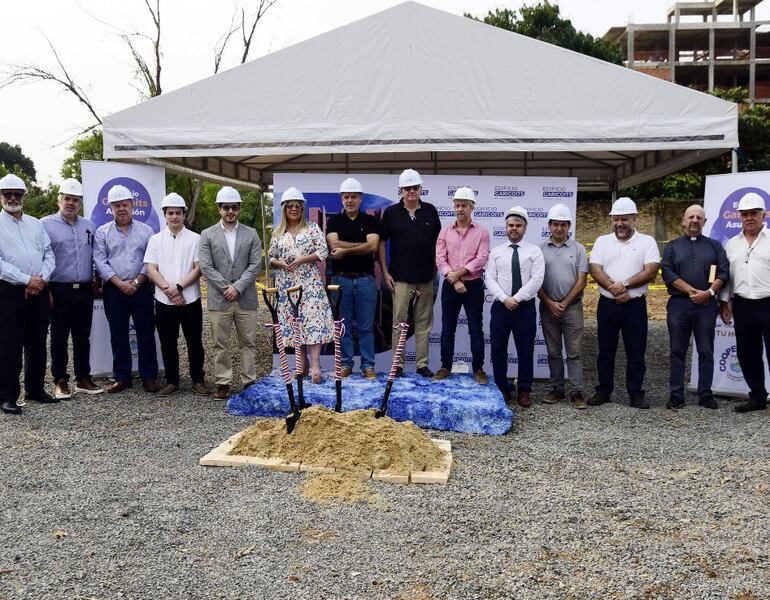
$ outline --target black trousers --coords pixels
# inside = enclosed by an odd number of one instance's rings
[[[646,297],[635,298],[624,304],[620,304],[604,296],[600,296],[597,309],[597,328],[598,348],[597,367],[598,381],[596,391],[608,397],[612,394],[614,387],[615,360],[620,336],[622,335],[626,356],[626,387],[629,397],[641,392],[646,372],[645,356],[648,330]]]
[[[51,282],[50,289],[53,300],[51,312],[51,338],[50,342],[51,370],[54,381],[61,379],[69,381],[68,366],[68,338],[72,334],[74,372],[75,381],[90,378],[90,335],[92,322],[94,298],[91,286],[86,285],[74,290],[70,284],[58,284]]]
[[[2,337],[0,344],[0,401],[17,400],[21,392],[20,380],[23,355],[25,391],[31,395],[38,395],[43,391],[47,354],[46,342],[50,309],[48,289],[35,296],[24,298],[25,286],[0,281],[0,330]]]
[[[763,346],[769,362],[770,360],[770,298],[758,300],[751,300],[735,296],[733,300],[733,315],[738,359],[746,382],[749,388],[749,398],[762,404],[766,404],[768,395],[765,383],[765,372],[763,360]]]
[[[155,303],[155,316],[165,370],[165,376],[168,384],[179,385],[180,378],[179,365],[178,341],[180,325],[187,344],[188,352],[189,375],[193,383],[203,383],[204,379],[203,365],[204,361],[204,351],[202,343],[202,334],[203,324],[201,299],[180,307],[161,303],[156,298]]]

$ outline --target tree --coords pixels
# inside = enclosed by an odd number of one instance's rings
[[[623,65],[623,55],[618,46],[587,34],[577,31],[569,19],[561,19],[559,6],[546,0],[533,7],[523,4],[519,15],[512,9],[498,9],[489,12],[482,20],[467,13],[464,16],[504,29],[619,65]]]
[[[7,171],[11,171],[16,167],[31,180],[36,180],[36,172],[33,161],[25,155],[19,145],[13,146],[5,142],[0,142],[0,163]]]
[[[83,137],[76,139],[68,148],[73,154],[63,162],[60,173],[63,178],[75,178],[81,181],[81,160],[90,160],[99,161],[103,160],[103,135],[101,130],[95,130]]]

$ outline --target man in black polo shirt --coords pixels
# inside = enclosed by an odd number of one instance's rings
[[[340,194],[344,212],[331,216],[326,225],[326,236],[330,251],[329,258],[333,260],[333,283],[340,286],[340,314],[345,322],[345,329],[341,342],[341,354],[342,376],[347,377],[352,373],[354,353],[353,326],[355,321],[359,347],[361,372],[368,379],[375,379],[374,363],[375,359],[373,325],[377,299],[377,292],[375,283],[373,253],[377,250],[379,241],[379,223],[376,217],[360,211],[363,190],[360,182],[351,177],[341,183]]]
[[[380,226],[380,239],[378,253],[379,262],[385,282],[393,294],[393,324],[406,320],[411,290],[419,290],[420,298],[415,309],[415,337],[417,373],[425,377],[432,377],[433,373],[428,366],[428,336],[432,326],[433,314],[434,280],[436,271],[435,260],[435,244],[442,227],[435,206],[420,200],[422,179],[419,173],[409,168],[399,176],[400,202],[388,207],[384,212]],[[386,264],[385,243],[390,240],[390,265]],[[400,376],[403,372],[403,362],[397,369]]]

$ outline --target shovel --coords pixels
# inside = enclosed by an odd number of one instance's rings
[[[283,337],[281,330],[275,305],[269,301],[269,296],[274,295],[277,303],[278,293],[278,288],[263,288],[262,292],[264,301],[270,312],[272,317],[272,323],[266,323],[265,327],[273,329],[277,348],[278,349],[281,374],[286,387],[291,409],[291,413],[285,417],[287,433],[291,434],[296,424],[300,417],[300,413],[296,406],[289,367]]]
[[[396,377],[396,372],[400,363],[407,337],[409,322],[413,320],[414,308],[419,296],[418,290],[413,290],[409,301],[406,321],[394,326],[394,329],[400,328],[399,340],[394,353],[392,365],[388,377],[384,393],[381,401],[380,408],[375,413],[375,418],[380,418],[386,415],[387,411],[389,397],[393,383]]]
[[[300,411],[308,407],[310,405],[304,401],[303,382],[305,367],[305,358],[300,339],[300,330],[301,318],[299,314],[300,306],[302,301],[303,289],[300,285],[286,289],[288,300],[292,310],[292,320],[291,325],[293,333],[293,343],[295,355],[295,374],[297,383],[298,401]],[[298,293],[296,301],[292,298],[294,293]]]
[[[339,413],[342,412],[341,362],[341,338],[345,330],[343,321],[339,317],[339,313],[341,297],[340,285],[333,284],[326,287],[329,294],[329,301],[332,308],[334,325],[334,349],[335,379],[335,388],[336,394],[335,411]],[[333,292],[337,292],[336,301],[331,299]]]

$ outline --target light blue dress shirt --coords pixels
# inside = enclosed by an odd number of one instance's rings
[[[15,285],[27,285],[32,276],[39,276],[48,281],[55,267],[55,260],[48,234],[39,220],[29,215],[21,214],[20,218],[16,219],[4,210],[0,210],[0,279]]]
[[[78,216],[72,225],[59,212],[42,218],[41,222],[49,236],[56,261],[56,267],[51,275],[51,281],[59,283],[90,282],[93,275],[93,264],[92,249],[94,241],[95,228],[90,221]]]
[[[149,239],[154,235],[153,228],[133,218],[125,235],[112,221],[101,226],[96,230],[93,252],[94,262],[98,273],[104,281],[109,281],[113,275],[122,280],[132,280],[140,274],[146,274],[146,268],[144,262],[144,257]]]

